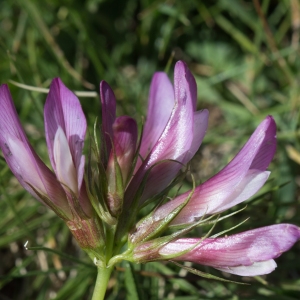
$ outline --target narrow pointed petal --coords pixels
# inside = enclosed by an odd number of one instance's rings
[[[127,116],[121,116],[116,119],[113,125],[113,135],[114,149],[116,157],[122,173],[124,184],[127,180],[127,177],[132,167],[134,155],[136,151],[136,146],[138,134],[137,125],[135,120]],[[114,161],[114,153],[111,153],[110,159],[111,165]],[[110,162],[107,168],[110,169]]]
[[[217,238],[209,238],[205,239],[199,243],[200,239],[194,239],[190,238],[184,239],[179,239],[164,246],[159,251],[159,255],[166,256],[177,253],[181,251],[190,249],[194,244],[196,247],[184,254],[171,259],[182,261],[189,261],[218,268],[226,272],[226,268],[246,266],[252,267],[252,272],[255,267],[253,263],[265,262],[278,257],[284,252],[290,249],[300,238],[300,228],[294,225],[286,224],[280,224],[269,226],[247,231],[227,237]],[[267,266],[261,265],[262,269]],[[243,272],[241,267],[240,272]],[[261,270],[258,270],[262,275]]]
[[[190,148],[187,152],[183,162],[184,164],[188,163],[198,150],[202,142],[207,130],[209,113],[207,109],[202,110],[194,112],[194,119],[193,134],[193,138],[192,143]]]
[[[214,197],[210,190],[206,190],[205,184],[199,186],[192,197],[189,203],[182,210],[174,220],[171,225],[192,223],[196,221],[205,214],[212,214],[222,212],[252,197],[264,184],[267,180],[271,172],[265,171],[265,172],[257,170],[249,170],[248,172],[238,185],[232,188],[230,186],[230,192],[227,197],[222,198]],[[165,206],[165,209],[171,209],[171,207],[179,205],[184,200],[183,196],[188,194],[184,194],[169,202],[170,204]],[[197,202],[194,197],[200,198],[202,200]],[[216,184],[216,192],[219,188]],[[225,187],[223,192],[226,193]],[[162,214],[162,209],[160,213]],[[174,201],[174,203],[170,203]]]
[[[183,62],[178,62],[175,67],[174,80],[176,102],[169,120],[161,136],[135,175],[128,188],[125,197],[125,203],[130,202],[148,170],[157,163],[164,160],[175,160],[178,162],[172,162],[170,161],[154,167],[151,171],[142,197],[140,201],[142,203],[148,198],[162,191],[175,177],[185,161],[185,158],[193,142],[194,110],[194,97],[191,93],[190,83],[187,79],[190,77],[186,75],[189,71]],[[162,167],[164,172],[163,177],[161,173]],[[161,176],[158,183],[157,176]]]
[[[55,136],[53,148],[54,160],[56,167],[56,172],[58,180],[63,184],[63,187],[71,189],[76,196],[78,193],[77,176],[74,164],[73,163],[72,157],[67,139],[61,127],[59,126]]]
[[[274,271],[277,266],[276,262],[275,261],[271,259],[271,260],[260,262],[253,263],[251,266],[241,266],[235,267],[215,268],[217,269],[224,272],[241,276],[256,276],[268,274]]]
[[[113,148],[111,152],[106,171],[108,187],[107,201],[109,209],[113,216],[118,216],[122,210],[124,194],[124,191],[130,176],[132,172],[134,156],[136,152],[136,147],[138,132],[135,120],[127,116],[117,117],[113,125]]]
[[[172,110],[174,106],[175,102],[174,90],[172,84],[167,76],[165,72],[156,72],[153,77],[150,88],[148,104],[147,116],[144,128],[140,152],[141,157],[145,159],[151,150],[158,140],[166,126],[169,119],[171,115]],[[139,160],[139,166],[141,165],[141,160]]]
[[[54,175],[40,159],[30,145],[22,127],[15,108],[7,85],[2,85],[0,88],[0,146],[3,152],[4,157],[12,171],[22,186],[37,199],[47,205],[35,192],[32,187],[42,194],[47,196],[53,203],[62,210],[66,217],[71,217],[71,213],[63,190]]]
[[[161,163],[154,167],[147,180],[148,182],[146,187],[142,196],[142,201],[151,197],[155,191],[153,188],[154,185],[158,190],[161,190],[175,177],[174,174],[176,175],[179,169],[181,169],[184,164],[188,163],[198,150],[201,144],[206,132],[208,124],[208,118],[209,114],[207,109],[195,112],[194,117],[193,136],[191,145],[181,160],[178,160],[178,163],[171,161]]]
[[[109,156],[111,149],[111,141],[113,137],[113,131],[112,127],[116,117],[116,101],[115,96],[112,90],[108,84],[104,81],[101,81],[100,86],[100,92],[102,108],[102,128],[106,147],[105,152],[106,150],[106,155]]]
[[[185,99],[191,103],[194,111],[196,110],[197,98],[197,87],[196,82],[194,77],[188,68],[186,64],[182,61],[178,61],[175,66],[174,77],[175,98],[176,100],[181,99]]]
[[[263,186],[269,175],[265,170],[274,155],[276,147],[276,126],[272,117],[267,117],[257,128],[243,148],[227,166],[214,176],[196,188],[194,193],[189,202],[172,222],[173,225],[178,224],[185,224],[195,222],[205,214],[212,214],[220,212],[246,200],[252,196]],[[190,192],[190,190],[162,206],[156,211],[153,218],[157,219],[162,218],[167,214],[173,210],[185,200]]]
[[[276,149],[276,125],[272,117],[269,116],[260,124],[242,149],[226,167],[210,179],[201,185],[197,187],[190,201],[174,220],[172,224],[188,223],[193,222],[195,218],[203,216],[204,213],[209,214],[217,213],[233,206],[247,199],[243,195],[251,196],[263,185],[267,178],[268,173],[261,173],[258,171],[265,171],[273,157]],[[189,193],[185,193],[174,200],[179,202],[183,201]],[[235,197],[239,192],[245,190],[240,197]]]
[[[45,123],[46,137],[51,163],[54,170],[56,171],[56,166],[54,160],[54,138],[59,127],[61,127],[64,132],[67,139],[72,157],[78,175],[78,188],[80,189],[82,183],[83,171],[81,165],[82,152],[86,130],[86,120],[79,101],[75,94],[66,87],[58,77],[52,81],[49,93],[46,100],[44,111]]]
[[[222,170],[214,176],[196,188],[189,202],[174,219],[171,224],[175,225],[192,223],[200,219],[203,215],[221,212],[250,198],[261,188],[268,178],[270,173],[265,170],[273,157],[276,147],[276,126],[272,117],[267,117],[258,127],[243,148],[229,164]],[[163,205],[156,210],[152,217],[155,222],[164,218],[185,201],[191,191],[188,191]],[[255,169],[251,168],[254,164]]]

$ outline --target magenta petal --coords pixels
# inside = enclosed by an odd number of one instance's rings
[[[188,252],[173,259],[175,260],[188,261],[223,269],[228,267],[251,266],[255,263],[267,261],[278,257],[284,252],[290,249],[300,238],[300,228],[294,225],[286,224],[280,224],[247,231],[227,237],[217,238],[209,238],[205,239],[194,248]],[[201,240],[188,238],[186,239],[179,239],[164,246],[160,249],[159,254],[163,256],[167,256],[189,249]]]
[[[50,200],[58,207],[62,210],[66,217],[72,217],[64,192],[54,175],[40,159],[31,147],[28,141],[20,122],[7,85],[2,85],[0,88],[0,146],[7,163],[12,171],[23,187],[33,195],[37,199],[45,204],[41,198],[35,193],[31,186],[44,195],[47,195]]]
[[[54,159],[54,145],[53,145],[55,136],[59,127],[61,127],[64,132],[68,142],[70,150],[77,174],[78,190],[81,188],[83,173],[84,171],[81,163],[82,159],[82,152],[86,130],[86,120],[79,101],[75,94],[66,87],[58,77],[52,81],[49,93],[46,100],[44,111],[46,136],[48,149],[51,162],[53,168],[56,173],[56,165]]]
[[[173,87],[165,72],[156,72],[153,77],[150,88],[148,104],[147,116],[144,128],[140,152],[141,157],[145,159],[161,135],[171,115],[171,113],[175,103],[174,92]]]
[[[101,81],[100,84],[100,92],[102,108],[102,128],[106,146],[105,150],[108,157],[109,156],[111,149],[111,140],[113,136],[113,131],[112,127],[116,117],[116,101],[114,93],[110,87],[105,81]]]

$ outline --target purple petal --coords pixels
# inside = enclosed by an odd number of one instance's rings
[[[178,62],[175,67],[174,79],[175,83],[175,96],[176,102],[169,120],[161,136],[135,175],[129,186],[125,195],[125,203],[130,203],[133,198],[135,193],[146,173],[155,164],[164,160],[175,160],[178,162],[173,162],[169,161],[165,166],[159,165],[155,166],[150,172],[151,176],[148,178],[144,193],[140,201],[142,203],[146,199],[162,191],[174,178],[182,167],[188,152],[193,144],[194,108],[194,97],[190,90],[195,91],[190,87],[189,76],[189,71],[184,63]],[[161,173],[163,167],[163,176]],[[159,175],[160,180],[157,179]]]
[[[52,166],[56,173],[57,169],[54,158],[54,141],[58,128],[61,127],[67,139],[72,157],[76,170],[77,174],[78,190],[80,190],[82,183],[84,171],[82,163],[82,152],[86,130],[86,120],[79,101],[75,94],[66,87],[58,77],[52,81],[49,93],[46,100],[44,111],[46,136],[49,154]]]
[[[113,131],[112,127],[116,117],[116,101],[115,96],[112,90],[108,84],[104,81],[100,81],[100,92],[102,108],[102,128],[106,146],[105,150],[107,155],[109,156],[111,149],[111,140],[113,136]]]
[[[0,146],[7,163],[14,174],[24,188],[40,201],[47,205],[34,191],[31,186],[44,195],[47,195],[56,206],[60,208],[67,217],[72,217],[64,192],[54,175],[40,159],[31,147],[28,141],[19,119],[15,108],[7,85],[2,85],[0,88]]]
[[[279,224],[277,225],[269,226],[247,231],[227,237],[217,238],[208,238],[203,240],[193,249],[182,255],[172,259],[176,260],[193,262],[214,267],[226,271],[226,267],[253,266],[254,263],[261,262],[265,262],[278,257],[284,252],[290,249],[300,238],[300,228],[294,225],[286,224]],[[160,249],[159,254],[163,256],[168,256],[188,249],[199,242],[200,239],[186,238],[188,239],[179,239],[164,246]]]
[[[123,176],[123,181],[126,182],[128,174],[132,167],[134,155],[136,151],[136,146],[138,134],[137,125],[135,120],[127,116],[123,116],[116,118],[116,119],[113,125],[113,137],[115,154]],[[114,172],[114,153],[111,153],[107,171],[109,173],[110,171]]]
[[[175,98],[176,100],[181,99],[185,99],[185,97],[187,101],[190,101],[193,107],[193,111],[197,110],[196,109],[197,99],[197,87],[196,82],[194,77],[188,68],[186,64],[182,61],[178,61],[175,66],[174,79],[175,94]]]
[[[165,72],[156,72],[153,77],[151,83],[148,104],[147,118],[145,123],[142,140],[140,151],[140,155],[145,159],[161,135],[171,115],[171,113],[175,103],[175,99],[173,87]]]
[[[269,116],[259,125],[248,141],[241,150],[229,164],[222,170],[214,176],[196,188],[194,193],[188,204],[187,204],[173,221],[172,224],[180,224],[193,222],[200,218],[205,214],[212,214],[223,211],[247,199],[256,193],[267,180],[269,173],[264,172],[274,155],[276,147],[276,126],[273,118]],[[167,203],[156,211],[156,218],[161,218],[183,202],[189,196],[190,190],[171,201]]]

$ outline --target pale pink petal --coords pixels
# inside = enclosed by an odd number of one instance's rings
[[[46,136],[49,154],[52,166],[55,172],[57,168],[54,159],[54,141],[58,128],[61,127],[67,139],[75,168],[77,173],[77,178],[78,190],[80,190],[83,178],[84,169],[82,163],[82,152],[86,130],[86,120],[79,101],[75,94],[66,87],[58,77],[52,81],[49,93],[46,100],[44,111]]]
[[[270,172],[266,171],[250,170],[247,173],[237,186],[230,188],[230,193],[227,194],[227,197],[222,198],[222,192],[219,193],[219,198],[212,193],[211,190],[206,190],[205,184],[199,186],[196,191],[197,195],[194,194],[188,204],[181,211],[172,222],[173,225],[178,224],[184,224],[191,223],[196,221],[205,214],[212,214],[221,212],[230,208],[252,197],[265,183],[269,176]],[[185,200],[188,194],[186,193],[167,203],[164,209],[173,209]],[[217,184],[215,190],[217,196],[219,191],[219,187]],[[195,197],[202,200],[198,202]],[[227,190],[224,190],[224,194],[226,194]],[[159,213],[163,215],[163,210]]]
[[[7,85],[2,85],[0,88],[0,146],[3,152],[4,157],[12,171],[23,187],[28,191],[36,198],[40,201],[46,204],[34,191],[31,186],[42,194],[47,196],[54,204],[62,210],[66,217],[71,217],[72,215],[64,192],[54,175],[40,159],[30,145],[25,134],[18,117]]]
[[[286,224],[277,224],[279,225],[268,226],[221,238],[209,238],[205,239],[199,243],[200,239],[193,238],[179,239],[164,246],[159,250],[159,254],[163,256],[168,256],[171,254],[175,254],[181,251],[190,249],[194,244],[196,247],[184,254],[171,259],[176,260],[189,261],[218,268],[222,268],[244,266],[251,266],[257,262],[262,262],[279,257],[284,252],[290,249],[300,238],[300,228],[294,225]]]
[[[104,137],[106,148],[105,150],[103,149],[106,153],[107,157],[109,157],[111,149],[111,142],[113,135],[113,131],[112,127],[116,117],[116,101],[115,96],[112,90],[108,84],[104,81],[100,81],[100,92],[102,108],[102,129]]]
[[[189,162],[194,155],[195,155],[199,148],[205,135],[207,130],[209,113],[207,109],[202,110],[194,112],[194,119],[193,134],[193,138],[192,143],[190,148],[187,152],[183,162],[184,164]]]
[[[62,183],[64,188],[69,189],[76,195],[78,195],[78,189],[76,172],[74,164],[72,158],[68,142],[63,130],[60,126],[59,126],[55,136],[53,147],[53,152],[54,160],[56,167],[56,172],[58,180]]]
[[[265,176],[258,176],[255,181],[251,180],[253,173],[249,170],[261,171],[265,171],[273,157],[276,149],[276,125],[272,117],[268,116],[257,128],[243,148],[225,168],[201,185],[197,187],[190,201],[173,221],[173,224],[188,223],[193,221],[195,217],[201,217],[205,212],[211,214],[222,211],[246,199],[244,196],[239,198],[232,196],[237,194],[239,190],[245,190],[251,195],[250,191],[256,191],[263,185]],[[190,192],[188,192],[173,200],[178,203],[184,201]],[[246,186],[247,182],[252,184],[248,189]]]
[[[205,214],[212,214],[220,212],[246,200],[253,195],[260,189],[267,179],[269,175],[265,170],[274,155],[276,147],[276,126],[273,118],[269,116],[260,124],[243,148],[227,166],[214,176],[196,188],[189,202],[172,222],[172,224],[181,224],[194,222]],[[158,209],[153,215],[153,219],[158,220],[162,218],[169,213],[186,200],[191,191],[188,191],[165,204]]]
[[[205,189],[198,191],[198,197],[201,197],[201,202],[197,201],[190,203],[194,196],[192,198],[188,204],[181,211],[170,224],[175,225],[192,223],[200,219],[204,214],[211,214],[223,211],[231,207],[248,199],[256,193],[263,185],[269,177],[270,172],[266,171],[264,172],[256,170],[250,170],[236,188],[232,189],[232,192],[222,203],[218,202],[208,194],[206,194]],[[149,227],[154,222],[158,222],[166,217],[182,203],[190,195],[186,193],[168,202],[160,207],[153,213],[149,222]],[[198,186],[202,187],[203,185]]]
[[[175,102],[174,90],[172,84],[167,76],[165,72],[156,72],[153,77],[150,88],[148,104],[147,116],[144,128],[140,152],[141,157],[145,159],[161,135],[171,115],[172,110],[174,106]],[[141,160],[138,161],[140,167],[140,163],[141,165]]]
[[[221,271],[241,276],[256,276],[268,274],[274,271],[277,266],[276,262],[275,261],[271,259],[271,260],[259,262],[256,262],[249,266],[228,267],[220,268],[215,268]]]

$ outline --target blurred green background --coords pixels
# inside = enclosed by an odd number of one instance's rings
[[[284,222],[300,225],[300,129],[299,125],[300,89],[299,85],[300,67],[299,50],[300,26],[300,4],[299,0],[265,1],[224,0],[216,1],[187,0],[183,1],[118,0],[43,0],[0,1],[0,82],[9,84],[19,115],[31,142],[41,157],[49,164],[44,136],[43,109],[46,94],[17,87],[12,81],[40,88],[48,88],[52,78],[60,77],[71,90],[98,92],[99,81],[105,79],[114,89],[118,103],[118,113],[131,115],[139,121],[146,113],[148,91],[152,74],[158,70],[166,70],[171,78],[175,61],[186,60],[198,84],[198,108],[208,108],[210,112],[209,130],[199,151],[191,163],[191,169],[198,183],[208,178],[223,167],[238,151],[259,123],[268,114],[274,115],[278,128],[278,148],[275,158],[270,166],[271,176],[264,188],[250,201],[243,212],[217,225],[215,231],[222,231],[249,217],[250,219],[233,232]],[[51,211],[42,206],[21,188],[1,157],[0,162],[0,299],[90,299],[97,271],[85,254],[77,246],[63,222]],[[109,282],[107,299],[163,299],[186,300],[213,299],[300,299],[300,242],[291,250],[277,259],[278,267],[271,275],[254,278],[243,278],[227,275],[206,267],[194,266],[203,271],[232,280],[250,283],[246,286],[204,279],[184,272],[174,265],[165,263],[151,263],[143,265],[120,264]],[[98,97],[79,97],[91,127],[101,110]],[[55,250],[26,251],[23,246],[28,239],[30,247],[45,247]],[[198,229],[192,234],[201,236],[202,232]],[[184,183],[188,187],[191,183],[188,177]],[[241,205],[231,211],[245,206]]]

